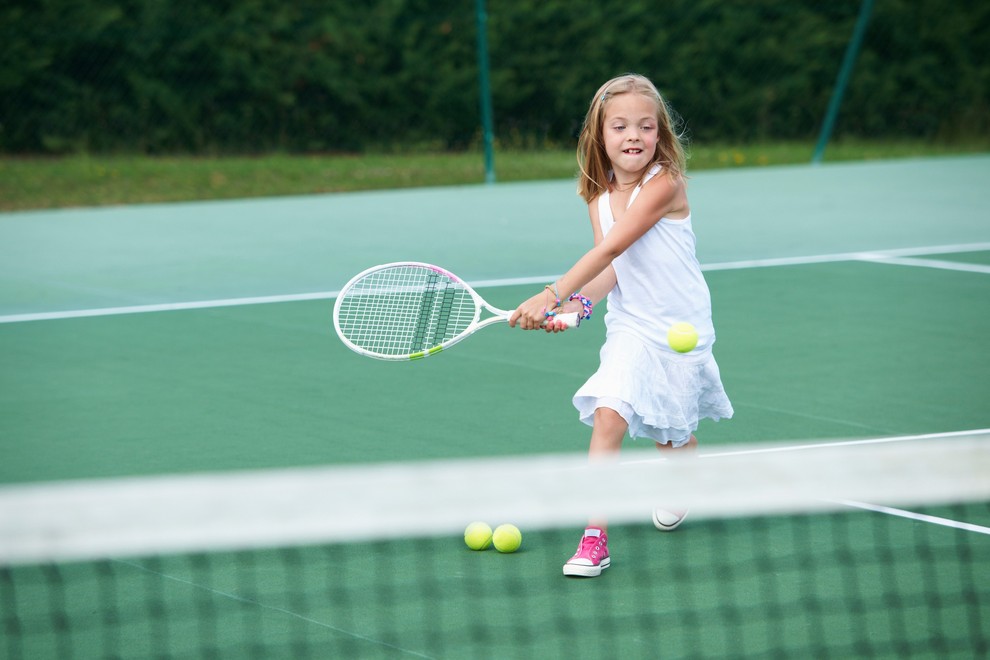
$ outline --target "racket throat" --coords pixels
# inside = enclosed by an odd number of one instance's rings
[[[449,285],[449,279],[437,273],[431,273],[422,293],[418,318],[409,349],[409,353],[418,357],[424,357],[430,354],[448,339],[448,331],[457,290]]]

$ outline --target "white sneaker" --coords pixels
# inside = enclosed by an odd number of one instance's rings
[[[657,508],[653,510],[653,522],[655,527],[661,531],[672,531],[678,527],[684,520],[687,517],[688,511],[684,511],[677,513],[671,511]]]

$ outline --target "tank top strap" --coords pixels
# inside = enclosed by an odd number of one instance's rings
[[[661,171],[662,167],[660,164],[653,164],[648,171],[639,184],[635,188],[630,196],[630,198],[626,208],[629,208],[638,195],[643,185],[655,176]]]

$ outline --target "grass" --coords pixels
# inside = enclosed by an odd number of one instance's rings
[[[0,211],[294,195],[425,186],[472,184],[484,181],[483,157],[477,152],[419,154],[313,155],[296,156],[276,154],[253,157],[206,157],[184,156],[153,157],[129,155],[80,155],[61,157],[0,157]],[[689,169],[695,171],[718,168],[745,167],[809,163],[814,146],[809,143],[769,143],[750,145],[692,145]],[[532,151],[498,151],[494,158],[499,182],[572,178],[577,170],[572,149]],[[990,151],[990,138],[961,145],[934,145],[920,142],[832,144],[826,152],[826,162],[931,156]]]

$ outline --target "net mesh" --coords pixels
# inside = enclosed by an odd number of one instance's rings
[[[773,447],[705,453],[699,460],[671,463],[634,455],[623,465],[586,467],[580,457],[536,457],[11,487],[0,490],[0,599],[5,657],[597,657],[852,657],[981,657],[990,651],[990,436],[820,448]],[[612,566],[597,580],[568,579],[560,567],[576,546],[582,518],[591,508],[609,514]],[[519,524],[524,545],[514,554],[468,551],[460,536],[465,524],[478,519]],[[649,508],[674,497],[691,500],[691,517],[676,533],[659,533],[649,522]]]

